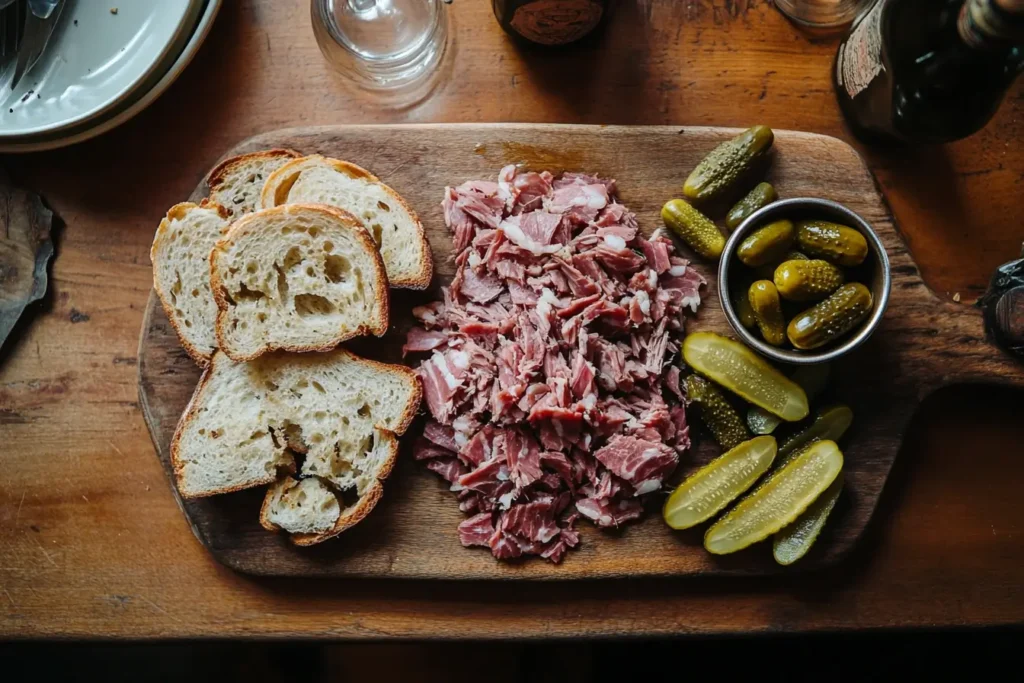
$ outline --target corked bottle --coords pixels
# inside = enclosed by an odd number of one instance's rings
[[[863,138],[888,138],[914,143],[941,143],[964,138],[981,129],[994,115],[1007,91],[1024,66],[1024,0],[877,0],[871,8],[859,17],[838,50],[833,79],[840,104],[854,132]]]

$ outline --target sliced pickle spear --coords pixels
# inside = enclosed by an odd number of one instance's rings
[[[776,533],[773,542],[773,555],[777,563],[787,566],[802,558],[811,548],[824,526],[843,488],[844,476],[841,471],[828,489],[820,495],[811,506],[792,523]]]
[[[686,529],[706,521],[753,485],[770,466],[775,457],[777,449],[776,439],[770,436],[762,436],[745,441],[714,460],[684,480],[668,498],[663,508],[663,518],[672,529]]]
[[[791,374],[790,378],[803,388],[809,402],[813,401],[825,388],[830,372],[830,364],[825,363],[815,365],[801,366]],[[753,406],[748,411],[746,417],[747,425],[751,432],[757,435],[771,434],[782,423],[781,419],[758,406]]]
[[[843,459],[842,453],[834,441],[819,441],[795,458],[786,466],[772,474],[750,494],[707,530],[704,539],[704,549],[713,554],[727,554],[741,550],[768,537],[794,521],[824,491],[828,488],[842,469]]]
[[[843,404],[838,404],[821,409],[812,423],[803,429],[783,440],[779,450],[780,458],[779,462],[780,466],[792,459],[797,453],[813,442],[824,440],[838,441],[850,426],[853,419],[853,412],[849,407]]]
[[[806,417],[809,411],[807,397],[803,389],[741,343],[711,332],[700,332],[687,335],[683,345],[683,357],[690,367],[751,403],[759,406],[787,421],[797,421]]]

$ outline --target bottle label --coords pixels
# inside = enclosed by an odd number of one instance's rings
[[[852,99],[866,89],[875,78],[884,71],[881,55],[882,39],[881,28],[882,9],[886,0],[879,0],[866,15],[862,16],[845,43],[841,46],[836,63],[838,82]]]
[[[510,22],[511,27],[526,38],[540,44],[551,45],[563,44],[579,39],[592,30],[600,22],[603,12],[602,5],[591,0],[540,0],[517,8]]]

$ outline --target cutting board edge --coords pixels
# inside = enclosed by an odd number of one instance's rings
[[[495,130],[524,131],[537,130],[593,133],[598,132],[673,135],[684,133],[704,133],[709,137],[729,135],[743,129],[734,128],[663,126],[615,126],[556,124],[489,123],[485,124],[410,124],[392,125],[382,124],[299,127],[266,132],[245,139],[236,144],[226,156],[259,148],[287,146],[288,142],[283,136],[341,135],[345,132],[383,130]],[[610,571],[594,577],[548,573],[521,575],[498,575],[476,572],[464,575],[444,575],[414,572],[392,573],[357,570],[345,570],[341,572],[301,571],[259,571],[233,559],[233,549],[214,548],[186,513],[186,517],[197,538],[221,564],[240,572],[255,576],[298,576],[386,578],[407,579],[443,579],[447,578],[526,581],[551,581],[637,577],[627,572]],[[834,552],[803,564],[802,571],[820,570],[842,562],[857,546],[875,517],[881,493],[872,502],[870,509],[862,509],[856,525],[856,535],[836,542]],[[886,219],[895,227],[895,221],[876,179],[857,150],[841,139],[826,135],[796,131],[777,131],[781,138],[827,141],[833,150],[856,159],[857,171],[865,174],[872,180],[872,196],[880,198],[886,212]],[[682,573],[669,570],[644,572],[643,577],[726,576],[749,576],[776,575],[787,570],[775,567],[770,571],[763,565],[755,566],[748,570],[713,567],[695,571],[686,567]],[[887,479],[896,455],[888,459],[883,477]],[[205,189],[205,177],[192,196],[202,196]],[[151,319],[148,311],[142,337],[146,336]],[[140,337],[140,394],[143,357]],[[153,426],[147,416],[147,425],[154,440]],[[299,151],[313,151],[295,142]],[[184,504],[175,490],[176,500],[181,508]]]
[[[277,129],[251,135],[234,144],[220,159],[225,159],[243,150],[263,145],[262,148],[279,147],[279,143],[263,144],[263,140],[272,140],[284,137],[306,137],[339,131],[406,130],[509,130],[582,131],[599,131],[617,133],[673,133],[677,134],[712,133],[737,134],[747,129],[740,127],[724,127],[659,124],[653,125],[504,122],[460,123],[442,122],[438,123],[355,124],[330,124],[315,126],[296,126]],[[841,138],[823,133],[785,129],[773,129],[776,138],[800,138],[825,140],[832,144],[836,143],[860,160],[864,169],[874,178],[865,159],[855,147]],[[875,184],[880,196],[884,197],[881,187]]]
[[[711,576],[731,579],[736,578],[769,577],[803,575],[828,571],[842,564],[866,542],[867,530],[871,528],[877,509],[876,504],[860,533],[838,546],[833,546],[825,557],[814,558],[813,562],[767,568],[760,566],[743,569],[723,568],[707,573],[682,573],[665,570],[638,574],[614,571],[593,576],[561,575],[557,573],[536,575],[521,575],[502,573],[502,567],[496,564],[497,573],[452,573],[441,575],[437,573],[397,572],[347,571],[343,576],[335,573],[310,571],[299,574],[260,569],[235,560],[232,552],[209,546],[193,526],[192,533],[216,561],[223,566],[243,575],[262,578],[278,578],[347,579],[399,581],[428,581],[432,583],[448,581],[471,581],[535,583],[551,583],[584,581],[659,580],[701,580]],[[525,562],[545,562],[539,558],[530,558]],[[772,543],[770,538],[761,544]],[[472,551],[482,552],[479,548]]]

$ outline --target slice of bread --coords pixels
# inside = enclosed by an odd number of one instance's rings
[[[273,482],[279,472],[295,473],[297,460],[302,460],[301,482],[313,477],[336,496],[339,511],[330,529],[323,528],[331,506],[317,484],[304,484],[305,500],[318,500],[318,505],[302,512],[295,505],[301,497],[286,478],[269,488],[261,514],[261,522],[266,528],[291,530],[295,544],[310,545],[328,539],[360,521],[373,509],[383,492],[382,482],[391,472],[398,453],[398,436],[406,431],[420,404],[423,390],[414,372],[406,367],[375,362],[339,349],[323,354],[267,354],[249,363],[236,363],[221,353],[216,353],[175,433],[171,451],[178,489],[185,498],[207,496]]]
[[[211,200],[224,206],[229,216],[237,218],[244,214],[254,212],[260,208],[260,195],[266,179],[276,170],[288,162],[300,156],[297,152],[285,149],[272,149],[228,158],[213,169],[208,176],[207,181]]]
[[[383,495],[383,482],[393,468],[398,452],[398,439],[392,432],[382,429],[374,429],[371,436],[359,444],[346,443],[338,452],[320,464],[336,474],[346,469],[359,473],[357,477],[340,477],[354,480],[347,486],[339,486],[337,476],[327,479],[310,475],[297,481],[289,476],[269,487],[262,506],[260,520],[262,525],[270,531],[283,530],[290,533],[292,542],[300,546],[314,545],[334,537],[360,522],[372,511]],[[304,498],[297,495],[292,482],[305,486],[307,494]],[[351,503],[341,509],[343,498],[351,498]]]
[[[364,222],[380,249],[391,285],[398,288],[423,289],[429,286],[433,272],[432,256],[422,224],[400,195],[368,171],[351,163],[317,155],[292,160],[275,171],[267,180],[262,190],[261,203],[263,208],[303,202],[333,205],[352,213]]]
[[[280,349],[299,352],[328,350],[350,338],[371,333],[381,337],[387,330],[389,310],[388,280],[379,253],[363,225],[350,214],[331,206],[294,204],[247,214],[233,223],[225,237],[215,245],[210,256],[211,284],[217,307],[216,332],[219,347],[235,361],[251,360],[266,352]]]
[[[229,224],[227,213],[220,205],[204,200],[201,204],[181,203],[171,208],[157,229],[151,250],[155,289],[167,316],[187,353],[202,367],[207,365],[217,345],[214,329],[217,312],[217,306],[210,287],[209,255],[215,244],[221,239]]]
[[[350,502],[342,502],[342,511],[334,527],[327,531],[311,531],[291,536],[296,545],[312,545],[337,535],[362,520],[373,508],[383,494],[383,482],[391,472],[398,455],[398,436],[405,432],[419,407],[422,394],[421,385],[414,372],[404,366],[390,365],[365,360],[338,348],[330,354],[333,360],[328,364],[317,359],[323,354],[284,355],[275,353],[258,359],[266,375],[279,388],[274,397],[289,425],[294,425],[289,442],[300,442],[305,453],[300,473],[304,477],[316,476]],[[273,486],[266,496],[270,499],[276,494]]]
[[[333,529],[341,514],[339,502],[331,488],[314,476],[299,480],[289,476],[274,484],[269,489],[261,510],[260,519],[262,526],[271,531],[285,531],[290,533],[319,534]]]
[[[259,365],[233,362],[222,353],[215,353],[180,420],[171,444],[171,459],[179,492],[187,499],[231,492],[273,482],[278,478],[279,470],[294,472],[296,467],[294,456],[286,447],[284,440],[276,437],[271,428],[280,424],[279,412],[269,396],[276,390],[265,377]]]
[[[383,495],[383,481],[390,473],[397,458],[398,450],[398,439],[392,432],[382,429],[375,429],[373,437],[370,450],[363,453],[356,451],[351,452],[350,460],[339,455],[332,460],[331,468],[335,470],[344,468],[346,463],[356,472],[354,488],[342,489],[339,499],[347,494],[355,500],[343,508],[338,518],[330,529],[325,530],[292,534],[291,539],[296,545],[303,546],[315,545],[338,535],[362,521],[375,507]],[[331,483],[337,488],[337,478],[332,478]]]

